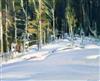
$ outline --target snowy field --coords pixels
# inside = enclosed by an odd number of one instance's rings
[[[100,47],[100,43],[99,41],[95,41],[91,39],[90,40],[86,38],[86,40],[84,40],[84,49],[80,44],[80,39],[76,40],[74,46],[72,47],[70,46],[70,42],[66,39],[62,40],[58,40],[49,44],[44,46],[40,51],[32,52],[32,50],[29,51],[31,51],[29,55],[28,53],[22,57],[11,60],[7,62],[3,62],[0,66],[1,72],[1,76],[0,81],[100,81]]]

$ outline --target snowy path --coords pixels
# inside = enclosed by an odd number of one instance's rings
[[[51,55],[43,60],[36,60],[32,59],[20,61],[12,64],[3,65],[2,70],[2,72],[1,81],[39,81],[49,81],[59,81],[57,80],[61,81],[65,80],[70,81],[87,81],[85,80],[92,81],[99,81],[100,74],[100,69],[99,59],[100,49],[98,48],[93,48],[75,49],[61,50],[60,46],[61,47],[65,47],[65,43],[67,42],[63,42],[59,41],[61,42],[56,42],[55,44],[47,46],[45,46],[41,52],[52,50],[59,50],[57,51],[56,51]],[[94,56],[98,56],[96,57],[94,59]]]
[[[32,46],[30,47],[28,51],[23,53],[22,51],[22,55],[22,56],[17,58],[11,59],[8,61],[1,61],[2,59],[0,61],[0,65],[3,64],[3,65],[6,64],[14,63],[20,61],[32,59],[34,58],[34,60],[42,60],[46,58],[46,57],[50,55],[58,49],[62,48],[66,46],[66,42],[68,42],[68,40],[58,40],[56,41],[51,43],[43,46],[41,50],[40,51],[34,50],[38,47],[34,46],[36,47]],[[20,54],[21,56],[21,53],[19,53]]]

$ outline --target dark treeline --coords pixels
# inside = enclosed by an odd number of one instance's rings
[[[86,35],[88,36],[89,34],[94,35],[94,33],[95,31],[93,30],[96,30],[96,34],[99,35],[100,35],[100,23],[99,25],[100,21],[100,0],[63,0],[59,0],[59,3],[55,6],[57,6],[56,9],[56,16],[58,20],[58,24],[60,25],[57,25],[57,26],[60,32],[61,30],[63,21],[62,23],[62,20],[66,20],[65,17],[66,14],[65,13],[66,8],[68,3],[68,1],[72,2],[71,3],[72,8],[74,8],[76,17],[77,18],[77,22],[76,25],[77,23],[76,31],[77,31],[79,27],[80,30],[80,26],[82,28],[85,34]],[[67,27],[67,32],[68,32],[68,28],[67,26],[69,25],[67,25],[63,27],[65,28],[63,29],[66,29],[65,27]]]

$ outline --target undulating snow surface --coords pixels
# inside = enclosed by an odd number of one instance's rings
[[[39,51],[36,51],[28,50],[32,52],[28,52],[23,56],[19,58],[14,59],[7,62],[3,62],[0,67],[1,71],[1,76],[0,80],[3,81],[38,81],[99,81],[100,79],[100,46],[100,42],[95,41],[91,39],[88,38],[84,39],[84,47],[82,46],[81,48],[80,42],[81,44],[80,38],[76,40],[74,46],[73,44],[73,48],[70,44],[70,41],[66,40],[68,39],[64,39],[56,40],[56,41],[42,47],[43,48]],[[89,42],[88,40],[92,40],[92,41]]]

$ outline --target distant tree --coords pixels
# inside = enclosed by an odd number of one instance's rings
[[[69,33],[71,38],[72,44],[73,42],[74,32],[75,26],[76,28],[76,23],[77,21],[74,9],[72,6],[70,1],[69,0],[67,5],[66,12],[66,19],[68,20],[66,20],[68,24],[69,29]]]

